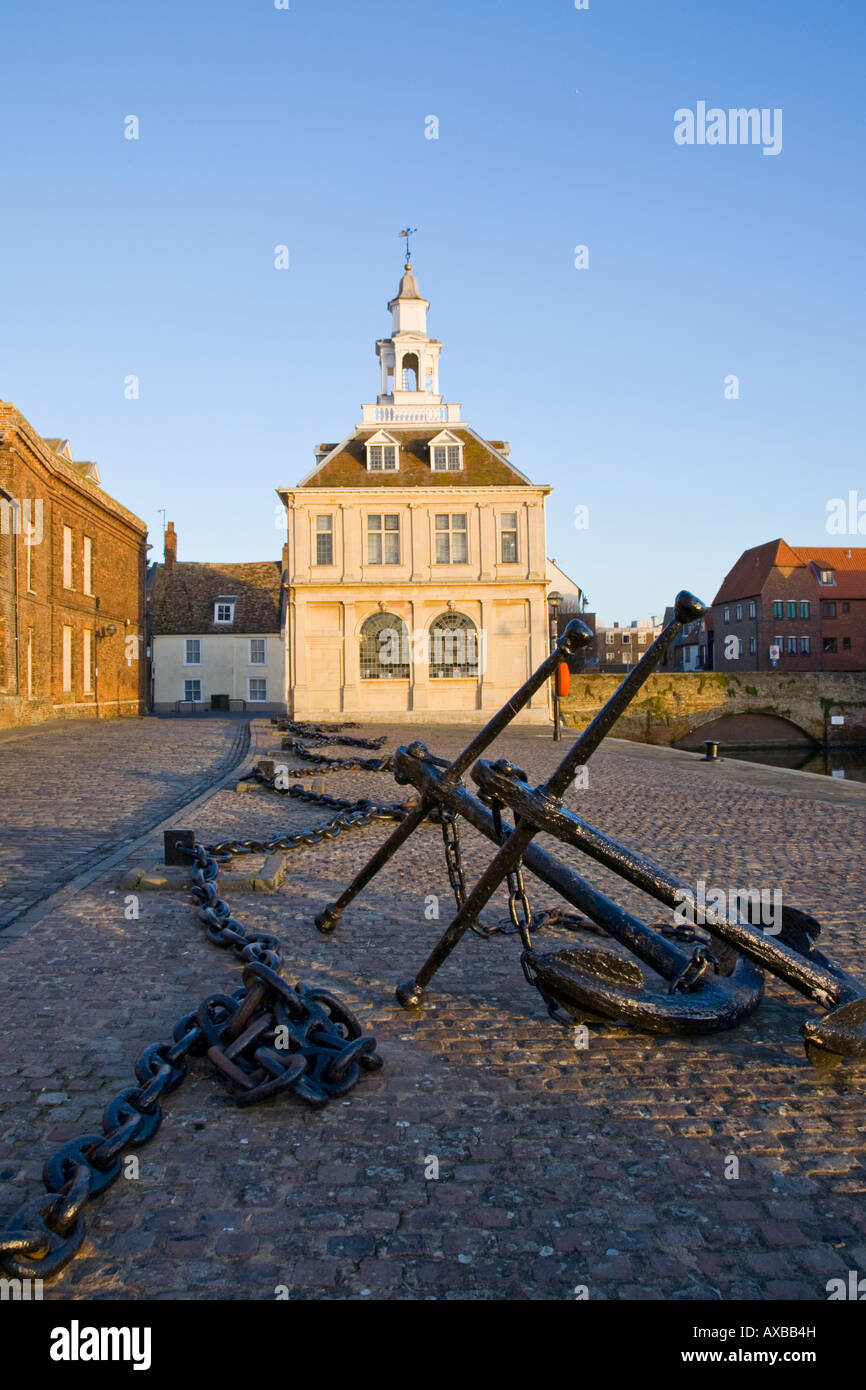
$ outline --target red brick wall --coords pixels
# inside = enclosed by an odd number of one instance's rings
[[[810,572],[802,567],[786,573],[775,567],[770,573],[761,593],[713,606],[715,636],[714,649],[714,670],[730,672],[770,671],[769,647],[776,637],[781,637],[782,654],[776,670],[795,672],[821,669],[821,627],[818,586]],[[740,637],[740,655],[738,660],[725,657],[725,638],[732,634]],[[796,600],[798,617],[787,618],[787,603]],[[797,638],[797,654],[787,653],[788,636]],[[799,617],[801,601],[809,601],[809,618]],[[773,617],[774,601],[783,602],[783,617]],[[800,650],[802,636],[810,639],[810,653],[802,654]],[[755,619],[748,618],[750,601],[756,604]],[[757,651],[750,653],[750,638],[755,638]],[[736,620],[737,605],[742,607],[742,619]],[[723,618],[726,608],[730,615],[728,622]]]
[[[866,671],[866,599],[831,599],[836,605],[836,618],[821,617],[822,638],[836,638],[836,652],[822,652],[823,670]],[[828,590],[822,588],[822,603],[829,599]],[[844,646],[846,637],[850,640],[850,649]],[[846,602],[849,606],[849,612],[844,611]]]
[[[144,707],[144,642],[138,652],[125,639],[144,635],[144,576],[146,533],[143,523],[115,505],[96,486],[67,477],[61,467],[54,469],[51,457],[12,406],[0,402],[0,490],[14,498],[42,503],[42,539],[31,547],[31,592],[28,588],[26,540],[23,535],[0,535],[0,726],[56,717],[96,717],[110,717],[139,714]],[[63,691],[62,627],[72,628],[72,690]],[[70,590],[63,585],[63,526],[72,529],[73,576]],[[93,541],[91,596],[83,592],[83,536]],[[83,630],[92,630],[92,692],[85,692]],[[28,696],[27,650],[32,633],[32,696]],[[113,624],[116,634],[99,639],[96,632]]]
[[[826,587],[819,586],[811,570],[802,566],[789,571],[776,567],[771,570],[762,592],[751,599],[756,603],[756,620],[748,619],[749,597],[714,606],[715,640],[714,669],[728,672],[770,670],[769,647],[776,636],[782,638],[782,654],[776,670],[790,673],[814,670],[841,671],[866,671],[866,600],[836,598]],[[732,633],[741,637],[741,655],[738,661],[724,658],[724,637]],[[836,618],[823,617],[823,603],[829,600],[836,603]],[[837,638],[837,652],[824,651],[824,637]],[[787,652],[788,636],[797,637],[797,655]],[[796,601],[798,617],[792,619],[787,616],[788,601]],[[800,653],[800,639],[805,636],[810,639],[810,654]],[[773,605],[777,600],[783,603],[783,617],[773,617]],[[810,603],[809,618],[799,616],[802,600]],[[756,636],[758,649],[754,655],[749,652],[749,636]],[[741,603],[743,615],[741,622],[736,620],[736,604]],[[731,612],[729,622],[724,621],[725,607]],[[844,647],[845,638],[850,638],[850,648]],[[849,612],[843,611],[846,601],[849,605]]]
[[[770,572],[761,595],[761,634],[759,644],[760,670],[772,670],[769,659],[769,647],[775,636],[782,636],[782,655],[775,670],[787,672],[822,670],[820,603],[818,586],[810,570],[804,567],[798,567],[786,573],[775,566]],[[811,650],[807,656],[800,653],[800,639],[804,636],[809,637]],[[787,640],[790,635],[797,638],[797,655],[787,653]],[[792,619],[787,617],[787,603],[796,600],[798,617]],[[783,615],[780,619],[773,616],[773,601],[783,602]],[[809,602],[809,617],[805,619],[799,616],[801,601]]]

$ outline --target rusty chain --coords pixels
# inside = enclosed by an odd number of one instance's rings
[[[379,1069],[383,1061],[351,1010],[327,990],[284,981],[278,940],[272,933],[246,930],[217,891],[219,864],[238,854],[283,852],[312,846],[378,820],[403,819],[412,803],[381,804],[365,799],[338,798],[297,785],[282,786],[256,769],[246,776],[281,794],[330,807],[338,812],[328,823],[270,839],[228,840],[191,849],[193,892],[210,943],[231,950],[243,968],[242,986],[230,994],[211,994],[176,1023],[170,1040],[145,1046],[134,1066],[137,1085],[122,1088],[104,1108],[101,1133],[84,1134],[61,1145],[43,1165],[44,1194],[26,1201],[0,1231],[0,1266],[9,1277],[52,1279],[74,1258],[86,1235],[84,1207],[115,1183],[122,1174],[125,1153],[148,1142],[159,1128],[163,1114],[160,1100],[181,1085],[188,1073],[188,1058],[207,1055],[239,1105],[247,1106],[288,1091],[315,1107],[354,1087],[362,1072]],[[558,909],[542,912],[533,923],[520,862],[508,877],[510,923],[487,926],[476,921],[472,928],[483,937],[515,931],[527,942],[529,931],[557,924],[606,934],[589,920]],[[457,816],[444,806],[435,817],[441,824],[448,875],[459,908],[465,902],[466,889]],[[332,759],[313,753],[292,736],[282,743],[322,773],[351,770],[392,771],[393,759]],[[335,742],[368,748],[380,748],[385,740],[336,738],[340,727],[273,721],[285,730],[320,743]],[[689,927],[658,923],[655,929],[683,941],[699,939]],[[700,955],[688,972],[703,974],[711,962]],[[501,805],[492,809],[502,839]],[[288,775],[310,775],[307,767],[282,771]],[[673,988],[689,988],[690,978],[674,981]]]
[[[333,758],[314,752],[294,738],[282,740],[282,749],[292,752],[306,762],[310,763],[323,775],[338,771],[360,770],[375,772],[379,771],[388,772],[393,771],[393,757],[389,755],[383,758]],[[286,769],[286,775],[309,775],[309,769],[301,768]]]
[[[269,853],[314,845],[379,819],[398,819],[406,814],[406,806],[379,806],[369,801],[353,802],[293,788],[293,794],[339,807],[338,814],[327,824],[269,840],[225,841],[207,848],[197,843],[191,851],[193,891],[210,942],[231,950],[243,967],[242,986],[230,994],[214,993],[176,1023],[171,1040],[146,1046],[134,1066],[138,1085],[122,1088],[102,1112],[102,1133],[83,1134],[59,1147],[43,1165],[44,1194],[26,1201],[9,1219],[0,1233],[0,1266],[9,1277],[49,1279],[59,1274],[79,1250],[86,1234],[84,1207],[120,1178],[126,1152],[152,1139],[162,1120],[161,1098],[181,1085],[188,1071],[187,1057],[206,1055],[242,1107],[290,1091],[311,1106],[321,1106],[352,1089],[363,1071],[377,1070],[382,1064],[373,1036],[365,1036],[353,1012],[327,990],[289,983],[278,973],[283,965],[276,936],[268,932],[247,932],[217,891],[219,863],[241,853]]]
[[[332,724],[319,724],[276,717],[270,721],[280,732],[299,736],[309,741],[321,743],[339,743],[343,745],[375,749],[383,746],[387,740],[385,735],[370,739],[355,737],[343,736],[344,729],[359,727],[355,721],[348,721],[342,725]]]

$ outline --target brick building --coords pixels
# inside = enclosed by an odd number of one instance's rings
[[[595,628],[596,636],[593,652],[599,670],[621,671],[629,668],[637,663],[661,631],[661,627],[656,618],[636,620],[623,624],[617,621],[610,623],[598,623]]]
[[[712,605],[715,629],[714,669],[722,671],[752,671],[776,669],[788,671],[831,670],[866,671],[866,548],[838,547],[792,547],[779,538],[744,552],[724,581]],[[770,649],[778,647],[780,655],[774,667]]]
[[[140,714],[144,697],[144,661],[139,659],[144,630],[144,584],[147,534],[145,523],[103,491],[95,463],[75,462],[68,441],[41,438],[11,402],[0,402],[0,727],[56,717],[111,717]]]
[[[165,536],[165,563],[151,568],[148,587],[148,617],[152,654],[152,707],[155,712],[197,712],[204,709],[252,710],[256,714],[286,714],[286,607],[279,560],[230,564],[177,562],[177,535],[170,521]]]

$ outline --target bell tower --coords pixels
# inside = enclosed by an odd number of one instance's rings
[[[443,399],[439,393],[438,364],[442,343],[427,336],[426,318],[430,303],[422,297],[407,254],[403,273],[396,296],[389,302],[388,308],[392,315],[392,337],[376,341],[376,350],[381,369],[381,387],[377,403],[381,405],[441,405]]]

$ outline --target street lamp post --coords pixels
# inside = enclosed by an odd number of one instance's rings
[[[558,612],[564,597],[557,591],[552,591],[548,596],[549,620],[549,648],[552,653],[558,639]],[[554,741],[561,741],[560,702],[557,685],[557,675],[555,671],[552,678],[553,684],[553,710],[554,720],[553,737]]]

